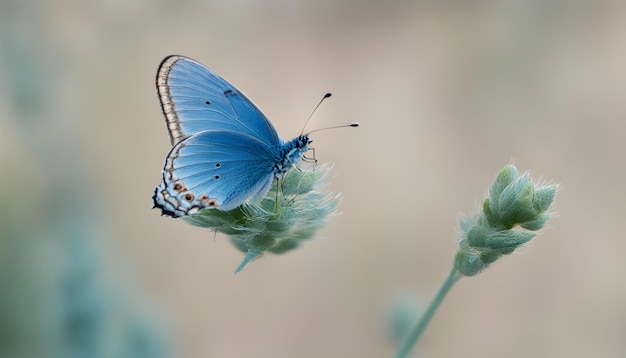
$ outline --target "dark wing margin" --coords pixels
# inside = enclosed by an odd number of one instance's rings
[[[175,64],[186,57],[176,55],[172,55],[163,59],[158,69],[156,79],[156,84],[158,96],[159,97],[162,111],[165,117],[166,123],[172,146],[179,142],[183,139],[187,137],[183,132],[180,123],[170,92],[169,81],[169,74]]]

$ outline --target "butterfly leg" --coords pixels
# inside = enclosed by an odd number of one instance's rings
[[[315,149],[314,147],[310,147],[308,151],[303,155],[302,159],[304,162],[311,163],[317,163],[317,161],[315,153]],[[313,153],[311,157],[307,156],[307,155],[309,151]]]

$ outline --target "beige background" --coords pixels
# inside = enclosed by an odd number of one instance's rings
[[[618,1],[391,2],[387,1],[99,1],[84,3],[58,1],[5,6],[4,18],[20,18],[21,46],[34,53],[47,83],[42,106],[51,107],[27,125],[10,86],[0,85],[0,184],[8,192],[25,194],[17,202],[33,208],[46,198],[50,177],[85,188],[80,200],[89,202],[103,268],[117,282],[124,282],[168,327],[178,357],[386,357],[395,350],[385,331],[385,313],[395,296],[409,292],[427,303],[450,268],[458,234],[457,216],[475,211],[496,172],[508,162],[561,185],[556,204],[559,216],[531,245],[500,261],[478,277],[460,280],[440,309],[417,348],[422,357],[621,357],[626,355],[626,270],[624,230],[626,166],[623,160],[626,107],[626,6]],[[342,193],[341,216],[319,233],[319,238],[284,256],[267,255],[251,264],[239,277],[231,274],[243,256],[224,237],[176,220],[162,218],[151,208],[151,195],[170,145],[154,89],[155,68],[164,56],[174,53],[187,55],[213,68],[251,97],[274,123],[283,138],[294,138],[322,94],[329,90],[335,95],[317,111],[310,129],[359,121],[362,127],[314,134],[317,159],[335,165],[331,188]],[[54,201],[54,210],[64,211],[64,204]],[[2,76],[16,72],[8,64]],[[20,213],[28,224],[30,209]],[[44,148],[58,148],[58,156]]]

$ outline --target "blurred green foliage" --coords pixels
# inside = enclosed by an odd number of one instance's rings
[[[64,112],[56,104],[57,85],[61,75],[53,68],[61,53],[50,53],[39,23],[39,15],[43,8],[38,2],[13,0],[0,3],[0,102],[3,106],[0,121],[3,140],[0,146],[0,258],[0,358],[36,357],[64,358],[115,357],[167,357],[169,344],[161,324],[144,306],[146,302],[136,301],[137,293],[123,287],[110,268],[110,259],[102,248],[106,234],[106,224],[92,202],[84,199],[93,197],[89,183],[83,179],[81,163],[75,160],[73,137],[76,133],[58,130]]]

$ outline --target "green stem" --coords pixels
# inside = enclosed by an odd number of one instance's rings
[[[411,331],[402,344],[395,357],[396,358],[406,358],[420,337],[449,291],[452,287],[462,276],[457,270],[453,267],[448,276],[431,302],[426,312],[423,314],[415,328]]]

